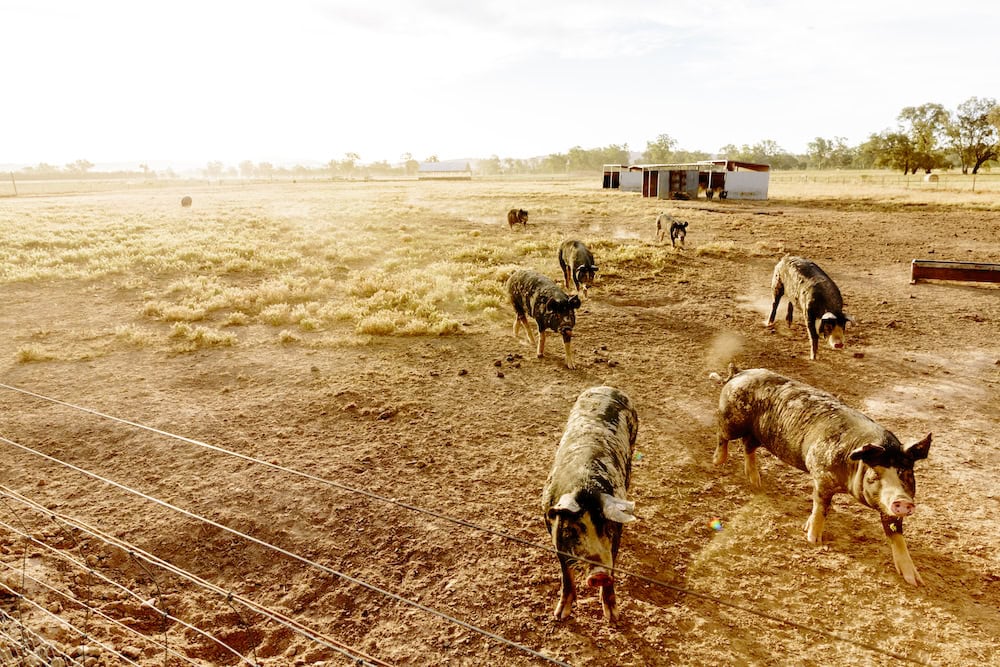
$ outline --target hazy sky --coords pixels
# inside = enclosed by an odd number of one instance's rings
[[[677,140],[679,149],[715,151],[724,145],[772,140],[789,152],[803,152],[814,137],[845,137],[852,146],[891,126],[902,108],[934,101],[951,110],[971,96],[1000,98],[1000,4],[989,0],[826,0],[699,1],[395,0],[314,1],[0,0],[0,164],[21,163],[208,161],[326,162],[356,151],[363,161],[397,161],[407,151],[416,158],[525,157],[624,143],[636,151],[664,132]]]

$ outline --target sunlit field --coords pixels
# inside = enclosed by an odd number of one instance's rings
[[[137,297],[141,304],[114,327],[116,343],[99,342],[104,352],[118,345],[162,346],[179,351],[208,346],[298,342],[308,347],[369,342],[369,336],[461,335],[468,327],[494,321],[504,303],[502,282],[521,261],[550,255],[554,229],[531,225],[531,234],[514,234],[509,243],[497,244],[492,237],[510,205],[530,206],[536,220],[566,217],[562,203],[576,202],[584,191],[589,200],[583,212],[588,216],[607,217],[613,205],[621,213],[619,193],[594,192],[590,180],[566,181],[553,188],[555,196],[522,195],[525,183],[496,183],[485,197],[478,193],[461,212],[442,202],[453,201],[455,189],[481,189],[472,184],[362,183],[305,183],[255,187],[252,192],[238,185],[194,189],[195,205],[190,209],[179,206],[181,191],[124,191],[52,200],[42,197],[18,197],[0,212],[0,278],[3,282],[100,281]],[[608,259],[660,265],[665,259],[646,245],[594,240],[595,246]],[[85,345],[59,351],[39,347],[23,352],[24,360],[98,354],[100,349]],[[481,222],[484,231],[453,233],[446,227],[449,220]]]
[[[8,199],[0,212],[0,282],[101,281],[137,298],[138,306],[113,327],[115,337],[48,350],[42,342],[19,351],[21,360],[88,357],[123,346],[157,346],[183,352],[203,347],[295,343],[313,347],[369,343],[372,336],[460,335],[470,328],[495,322],[505,303],[501,282],[523,260],[547,257],[558,240],[551,221],[642,217],[665,203],[615,191],[595,190],[596,177],[553,181],[543,197],[529,180],[500,180],[474,183],[362,182],[310,182],[248,185],[240,182],[172,188],[107,182],[108,192],[90,193],[88,182],[37,183],[38,188],[76,188],[83,191],[67,200],[25,195]],[[860,208],[948,206],[976,210],[998,210],[1000,176],[979,176],[972,191],[972,176],[945,175],[937,184],[889,173],[779,172],[772,174],[769,207],[788,201],[845,200]],[[626,265],[657,268],[670,259],[650,246],[644,229],[633,229],[614,239],[587,239],[605,260],[605,276]],[[493,238],[509,206],[529,207],[533,221],[530,234],[515,234],[500,245]],[[448,220],[482,223],[482,231],[451,233]],[[460,211],[451,203],[464,189],[471,194]],[[194,194],[196,204],[190,209],[178,205],[182,194]],[[700,252],[711,253],[719,248],[705,245]]]
[[[994,501],[1000,377],[998,285],[908,282],[913,258],[998,262],[1000,180],[948,174],[935,183],[888,173],[774,173],[766,201],[663,201],[600,188],[600,177],[452,181],[104,182],[18,183],[18,195],[0,197],[0,428],[5,464],[0,472],[0,567],[0,664],[43,642],[17,638],[26,626],[67,652],[100,639],[103,664],[116,664],[111,649],[135,656],[138,664],[258,664],[266,667],[349,664],[334,645],[373,664],[579,665],[987,665],[1000,657],[1000,509]],[[736,444],[729,463],[713,466],[719,387],[709,372],[725,372],[729,362],[774,370],[829,391],[912,443],[933,431],[931,454],[916,467],[919,511],[907,520],[906,541],[926,586],[913,588],[897,574],[877,513],[846,496],[836,497],[822,546],[807,543],[802,531],[812,497],[808,476],[762,453],[762,490],[749,488]],[[623,619],[613,627],[603,618],[597,591],[581,584],[572,617],[554,621],[560,571],[541,520],[540,494],[571,407],[582,390],[604,383],[625,391],[637,407],[640,423],[629,493],[639,520],[625,527],[615,586]],[[573,339],[576,370],[566,369],[562,343],[551,337],[544,356],[512,332],[513,312],[502,284],[515,268],[531,268],[560,280],[556,249],[567,237],[585,242],[600,268],[578,313]],[[786,252],[813,258],[837,280],[852,322],[842,351],[823,347],[813,362],[801,320],[766,328],[772,268]],[[690,222],[684,249],[655,241],[655,220],[662,211]],[[527,227],[510,229],[505,214],[513,207],[530,211]],[[26,577],[73,595],[61,598]]]

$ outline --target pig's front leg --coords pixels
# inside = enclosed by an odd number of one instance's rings
[[[817,545],[822,543],[822,535],[826,516],[829,510],[832,501],[833,493],[820,479],[814,479],[813,504],[811,513],[805,524],[806,537],[809,542]]]
[[[729,439],[722,437],[721,428],[718,437],[718,443],[713,455],[713,464],[718,466],[723,464],[727,461],[729,452],[728,449]]]
[[[538,333],[537,346],[536,354],[537,358],[543,358],[545,345],[546,333],[544,329],[539,327]]]
[[[894,564],[897,571],[909,585],[918,586],[924,584],[909,554],[903,535],[903,521],[901,517],[891,517],[882,513],[881,520],[883,528],[890,543]]]
[[[564,343],[565,362],[568,369],[573,370],[575,369],[575,364],[573,359],[571,341],[571,335],[563,331],[562,336]]]
[[[560,599],[554,611],[554,618],[560,621],[566,619],[571,614],[576,598],[576,590],[569,564],[569,559],[561,555],[559,557],[561,569],[561,582]]]

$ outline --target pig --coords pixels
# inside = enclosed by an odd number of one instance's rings
[[[755,449],[763,446],[780,460],[809,474],[813,481],[812,510],[804,527],[808,542],[821,544],[825,518],[835,493],[848,493],[864,505],[879,511],[883,529],[889,541],[895,568],[907,583],[918,587],[923,582],[909,554],[903,536],[903,519],[916,511],[914,463],[928,456],[932,434],[913,444],[903,446],[895,435],[862,413],[847,406],[828,393],[762,368],[739,371],[731,365],[730,374],[721,391],[718,415],[718,442],[712,461],[719,466],[727,460],[729,441],[743,438],[745,452],[744,469],[752,487],[761,487]]]
[[[570,616],[577,596],[571,565],[589,566],[587,585],[601,588],[602,613],[609,623],[617,622],[619,616],[614,589],[614,569],[624,524],[635,521],[634,502],[627,500],[633,452],[638,431],[638,416],[627,395],[611,386],[599,386],[583,390],[573,406],[542,493],[542,506],[544,522],[557,552],[561,570],[560,597],[554,611],[555,620],[562,620]]]
[[[672,247],[674,247],[678,244],[683,248],[685,244],[686,232],[689,223],[687,221],[681,222],[676,222],[671,223],[669,233]]]
[[[505,286],[516,314],[513,330],[516,339],[519,335],[519,330],[522,326],[533,345],[537,342],[527,322],[528,315],[534,318],[538,332],[537,347],[537,357],[542,358],[544,353],[546,329],[561,333],[564,344],[566,366],[571,370],[575,369],[572,353],[571,340],[575,323],[575,311],[582,303],[577,295],[570,297],[549,278],[534,271],[522,269],[514,272],[508,279]]]
[[[510,209],[507,215],[507,221],[512,231],[516,224],[520,224],[524,227],[526,227],[529,215],[527,211],[523,209]]]
[[[566,240],[559,247],[558,260],[562,270],[566,289],[570,288],[570,282],[571,276],[578,294],[582,284],[584,298],[586,297],[589,288],[593,283],[598,268],[594,263],[594,258],[590,251],[582,242],[575,240]]]
[[[844,332],[847,322],[852,321],[843,311],[843,300],[838,287],[820,267],[811,261],[800,257],[786,255],[776,265],[773,271],[771,284],[773,296],[773,304],[765,326],[773,327],[778,306],[782,296],[787,294],[788,302],[786,321],[791,326],[794,306],[798,306],[807,328],[810,342],[810,359],[816,360],[820,335],[826,339],[832,348],[843,349],[845,340]],[[820,324],[818,332],[815,323],[818,318]]]
[[[662,242],[665,236],[669,234],[673,248],[676,242],[678,238],[683,248],[688,223],[676,219],[672,216],[666,213],[661,213],[656,220],[656,234],[657,242]]]

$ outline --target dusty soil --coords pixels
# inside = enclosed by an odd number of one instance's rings
[[[454,336],[377,339],[370,345],[325,349],[257,342],[251,328],[236,347],[175,354],[156,349],[121,350],[79,361],[19,362],[16,351],[42,336],[52,345],[87,332],[100,336],[137,317],[139,295],[106,283],[59,281],[3,285],[0,382],[545,545],[539,494],[571,405],[584,388],[607,383],[628,392],[639,410],[640,425],[631,492],[640,521],[625,528],[619,566],[670,587],[625,574],[617,586],[622,621],[614,628],[603,621],[597,592],[584,587],[572,618],[560,623],[551,618],[559,587],[556,557],[542,549],[1,387],[0,430],[4,443],[1,581],[54,613],[54,617],[0,590],[0,608],[16,620],[0,624],[0,646],[24,645],[19,623],[69,649],[84,642],[55,618],[66,619],[141,664],[198,664],[237,664],[233,654],[141,603],[141,599],[221,639],[252,662],[268,665],[350,664],[336,651],[211,591],[139,561],[116,547],[29,509],[10,497],[14,491],[300,623],[316,634],[390,664],[527,665],[545,661],[423,610],[348,582],[330,571],[343,573],[559,660],[576,665],[889,665],[908,660],[937,665],[985,665],[1000,662],[1000,441],[1000,288],[986,284],[908,283],[911,258],[1000,261],[1000,213],[959,206],[781,198],[761,203],[639,201],[638,195],[590,189],[545,211],[541,204],[560,186],[522,184],[516,194],[533,213],[528,228],[512,233],[547,243],[572,236],[652,245],[654,213],[667,208],[690,221],[687,250],[668,254],[662,269],[606,265],[577,319],[575,372],[565,369],[556,339],[543,360],[511,335],[512,313]],[[808,544],[801,527],[811,507],[808,477],[762,455],[763,490],[754,494],[743,477],[740,447],[720,469],[711,465],[718,386],[706,377],[732,359],[744,367],[766,367],[830,391],[912,443],[932,431],[930,458],[917,465],[918,512],[905,523],[908,545],[926,586],[911,588],[896,574],[876,513],[841,495],[834,504],[821,548]],[[856,323],[842,352],[824,347],[812,362],[802,323],[765,330],[770,271],[784,251],[811,257],[837,280]],[[11,440],[293,553],[298,560],[19,449]],[[499,204],[495,220],[443,219],[458,238],[476,231],[504,245],[512,237]],[[444,197],[453,213],[489,191],[490,184],[407,184],[404,188],[453,188]],[[151,638],[149,643],[23,576],[36,578]],[[525,263],[556,277],[555,245],[550,258]],[[629,207],[612,216],[595,213],[592,201]],[[86,562],[90,573],[56,557],[55,551]],[[120,664],[106,649],[92,664]],[[136,591],[138,600],[100,577]]]

